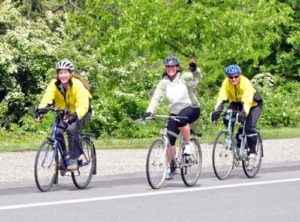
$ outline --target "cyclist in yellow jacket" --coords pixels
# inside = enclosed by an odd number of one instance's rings
[[[241,68],[237,65],[230,65],[226,68],[226,72],[227,78],[223,82],[221,87],[219,91],[219,94],[215,108],[215,112],[213,112],[211,116],[211,120],[214,124],[219,119],[220,115],[219,111],[223,110],[224,105],[225,101],[230,103],[228,109],[231,109],[240,111],[244,114],[238,115],[238,121],[244,123],[245,123],[245,130],[247,135],[254,134],[254,136],[247,137],[247,141],[250,151],[249,160],[249,164],[248,169],[252,170],[254,166],[256,154],[256,150],[257,136],[255,136],[256,129],[256,124],[262,111],[263,101],[260,95],[255,89],[249,80],[245,76],[241,75],[242,73]],[[237,141],[239,147],[240,141],[237,135]],[[239,135],[242,131],[242,128],[239,128]]]
[[[80,150],[81,143],[79,138],[80,130],[91,115],[91,104],[90,106],[91,94],[80,79],[74,77],[74,65],[68,60],[65,59],[60,61],[56,65],[56,78],[50,82],[42,99],[35,113],[35,120],[40,123],[44,108],[50,105],[53,105],[58,108],[65,110],[66,112],[64,119],[59,124],[57,135],[61,146],[64,152],[64,155],[69,156],[69,161],[67,169],[71,171],[76,170],[78,167],[77,158],[81,155]],[[69,148],[69,153],[67,153],[66,147],[63,134],[66,130],[67,131]]]

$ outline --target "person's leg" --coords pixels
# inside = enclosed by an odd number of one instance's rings
[[[77,127],[77,122],[75,122],[68,126],[67,130],[68,140],[70,156],[70,159],[77,159],[77,158],[79,155],[78,151],[79,141],[79,129]]]
[[[70,170],[77,169],[77,159],[82,153],[80,137],[80,131],[83,126],[88,119],[90,118],[91,114],[92,113],[87,113],[82,119],[75,122],[69,125],[67,129],[68,140],[70,155],[70,166],[67,168]]]
[[[191,131],[191,132],[194,131],[192,132],[197,133],[196,121],[199,117],[201,113],[200,107],[193,107],[192,110],[192,114],[189,118],[189,123]]]
[[[186,126],[180,127],[179,126],[180,133],[181,133],[183,137],[184,143],[189,143],[190,141],[190,125],[188,124],[184,125]]]
[[[58,124],[55,136],[60,145],[62,149],[63,155],[66,156],[68,155],[68,149],[67,151],[66,146],[64,138],[64,133],[66,129],[67,126],[66,125],[61,119],[60,122]]]
[[[246,134],[250,136],[247,136],[247,143],[250,150],[250,154],[256,154],[256,146],[257,142],[256,129],[256,124],[259,118],[262,111],[262,105],[258,105],[258,106],[251,108],[246,120],[245,129]],[[250,135],[253,134],[255,135]]]
[[[179,129],[183,137],[185,145],[184,153],[188,155],[191,154],[192,150],[192,148],[190,144],[190,131],[191,133],[190,127],[190,123],[194,122],[199,118],[200,114],[200,108],[196,108],[188,107],[184,109],[177,115],[188,117],[188,119],[183,120],[178,123]]]
[[[180,120],[177,125],[178,125],[181,134],[182,134],[184,142],[187,143],[191,142],[190,141],[190,127],[189,123],[192,121],[189,121],[190,118],[193,114],[193,108],[191,107],[187,107],[180,111],[178,115],[178,116],[187,117],[187,119],[180,119]]]
[[[175,144],[176,140],[176,137],[170,134],[168,134],[169,142],[167,150],[167,163],[169,168],[168,171],[167,178],[165,179],[171,179],[175,173],[176,168],[175,167],[174,165],[175,163],[176,148]],[[177,122],[173,120],[169,120],[167,127],[168,130],[174,132],[175,134],[179,134],[179,130],[177,124]]]
[[[168,144],[167,155],[168,164],[169,168],[171,166],[171,162],[173,161],[176,154],[176,148],[175,144],[176,140],[176,137],[175,137],[170,134],[168,134],[168,136],[170,144]],[[169,120],[167,127],[168,130],[174,132],[175,134],[179,134],[180,131],[179,130],[177,124],[177,122],[173,120]]]

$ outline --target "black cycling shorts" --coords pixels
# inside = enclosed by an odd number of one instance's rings
[[[169,121],[167,127],[168,130],[173,132],[177,134],[179,134],[179,127],[183,127],[186,126],[186,125],[194,122],[199,118],[200,114],[200,108],[198,107],[193,107],[189,106],[180,111],[178,114],[171,114],[171,116],[181,116],[188,117],[188,119],[180,119],[180,121],[179,122],[171,119]],[[168,135],[170,143],[171,146],[175,145],[176,139],[177,138],[169,134]]]

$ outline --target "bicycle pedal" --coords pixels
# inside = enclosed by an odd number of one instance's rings
[[[235,161],[234,164],[234,166],[238,167],[240,164],[240,162],[239,161]]]
[[[60,174],[61,176],[65,176],[66,175],[66,171],[64,170],[60,170]]]
[[[172,177],[167,177],[164,179],[169,180],[174,180],[174,178]]]

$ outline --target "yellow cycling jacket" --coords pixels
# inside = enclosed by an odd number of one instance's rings
[[[90,100],[92,97],[89,91],[85,88],[83,84],[80,80],[75,78],[71,78],[69,88],[64,92],[59,80],[53,79],[48,86],[44,95],[38,107],[39,108],[45,108],[47,105],[52,104],[61,109],[67,109],[71,115],[76,112],[78,116],[78,119],[82,119],[85,114],[89,111],[90,105]]]
[[[229,78],[226,78],[223,82],[219,92],[219,94],[215,108],[216,111],[224,101],[229,101],[229,103],[234,102],[239,102],[243,104],[243,107],[246,113],[246,115],[248,115],[251,107],[257,106],[257,102],[253,100],[256,93],[256,91],[249,80],[245,76],[241,75],[239,83],[236,85],[231,84]]]

